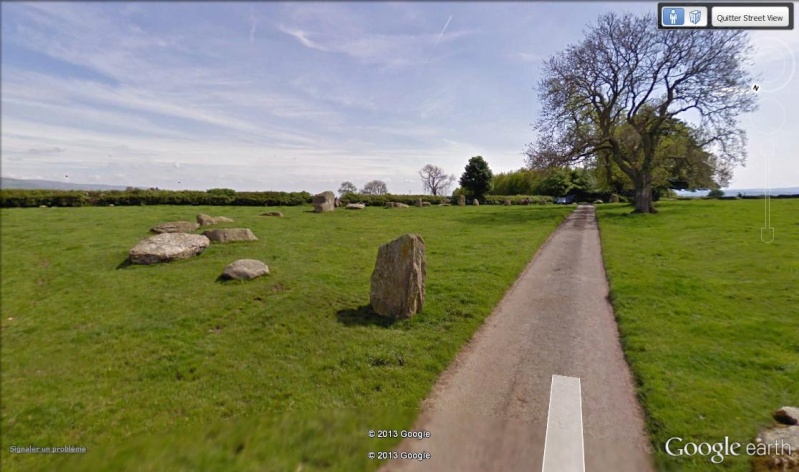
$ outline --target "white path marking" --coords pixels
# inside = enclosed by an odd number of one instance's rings
[[[552,379],[543,460],[543,472],[585,472],[581,390],[580,378],[553,375]]]

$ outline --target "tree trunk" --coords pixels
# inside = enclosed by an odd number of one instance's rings
[[[651,180],[648,176],[643,176],[634,180],[635,186],[635,206],[634,213],[657,213],[657,212],[653,205],[653,196]]]

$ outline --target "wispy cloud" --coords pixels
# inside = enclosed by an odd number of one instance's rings
[[[250,28],[249,39],[251,44],[254,43],[255,35],[257,28],[257,18],[256,18],[253,10],[251,8],[250,15]]]
[[[435,45],[439,45],[438,44],[447,28],[449,25],[453,17],[454,16],[450,15],[447,21],[439,34],[439,35],[435,42]]]

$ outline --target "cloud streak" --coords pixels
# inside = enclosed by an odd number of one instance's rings
[[[439,34],[435,42],[436,47],[437,46],[443,35],[450,23],[453,17],[454,16],[450,15],[446,23]]]

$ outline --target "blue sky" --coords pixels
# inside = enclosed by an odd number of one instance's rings
[[[363,2],[226,3],[2,2],[2,174],[7,177],[182,189],[233,188],[239,190],[336,190],[344,179],[361,186],[371,179],[385,180],[391,193],[422,193],[417,170],[429,162],[459,176],[470,156],[483,155],[496,173],[523,166],[522,150],[535,138],[531,126],[539,112],[534,89],[543,59],[582,39],[584,27],[606,11],[656,12],[656,3],[552,2],[481,3]],[[753,71],[761,76],[760,111],[741,119],[750,139],[748,165],[737,170],[731,187],[762,187],[768,173],[770,187],[799,186],[799,121],[792,117],[799,103],[799,80],[796,76],[799,31],[751,32],[757,50]]]

